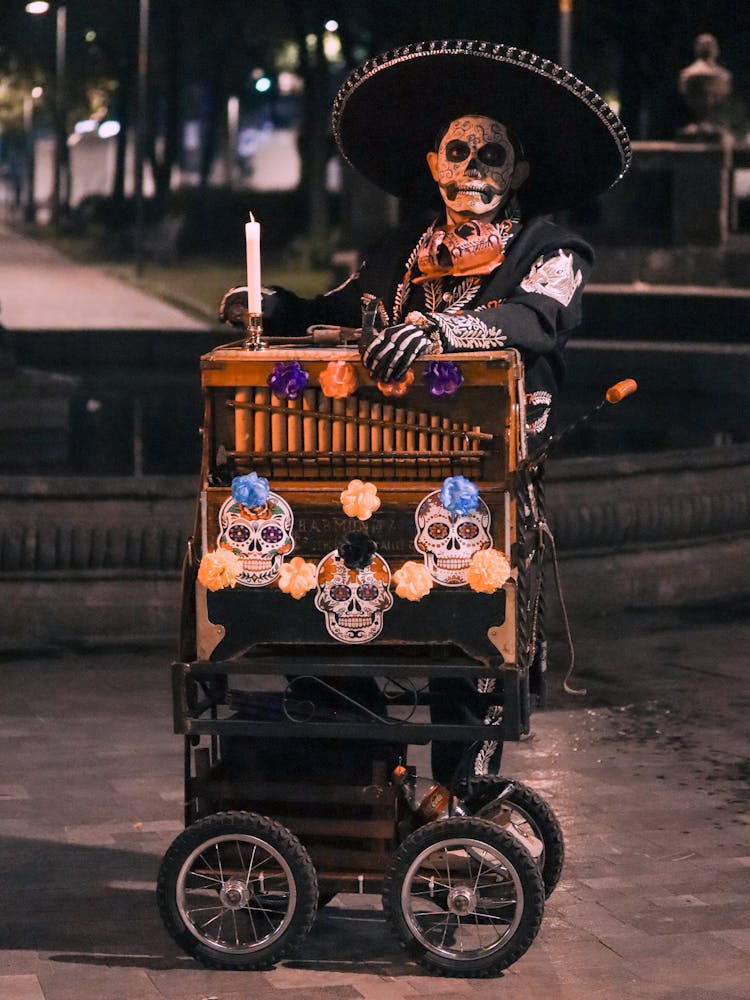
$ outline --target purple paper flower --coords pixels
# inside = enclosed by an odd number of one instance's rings
[[[269,376],[267,382],[273,393],[278,399],[296,399],[307,384],[310,377],[308,372],[304,370],[298,360],[288,362],[278,362]]]
[[[479,501],[479,489],[468,477],[460,476],[448,477],[444,480],[440,492],[440,500],[443,507],[454,515],[466,515],[477,508]]]
[[[241,505],[250,509],[263,506],[267,502],[270,492],[269,482],[266,478],[258,476],[256,472],[251,472],[250,474],[236,477],[232,480],[231,493],[234,500]]]
[[[436,397],[444,396],[451,397],[456,393],[463,381],[463,377],[459,369],[452,361],[432,361],[427,364],[424,374],[424,378],[431,396]]]

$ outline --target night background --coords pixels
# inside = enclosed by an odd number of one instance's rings
[[[144,94],[139,96],[139,1],[127,0],[114,4],[100,0],[67,2],[67,37],[62,122],[66,136],[78,122],[104,130],[116,148],[105,191],[74,199],[67,229],[80,231],[92,220],[121,235],[109,245],[127,251],[123,227],[133,223],[132,184],[127,179],[125,141],[136,136],[153,179],[144,208],[147,225],[175,211],[187,215],[181,250],[217,253],[227,247],[226,228],[238,204],[227,188],[244,186],[258,169],[259,139],[274,129],[291,130],[301,158],[294,192],[275,204],[266,234],[268,252],[282,248],[305,233],[315,262],[325,261],[336,244],[341,205],[325,175],[335,151],[330,132],[330,105],[346,73],[372,55],[403,43],[431,38],[479,38],[520,46],[557,61],[567,54],[570,69],[616,106],[634,140],[670,140],[688,115],[677,88],[678,72],[694,60],[693,41],[703,31],[716,35],[721,51],[720,62],[733,73],[734,94],[721,110],[722,119],[738,140],[745,140],[748,127],[750,8],[729,2],[619,2],[576,0],[567,19],[567,43],[563,39],[557,2],[484,5],[380,2],[223,3],[151,0],[148,37],[141,40],[141,60],[147,52],[148,70]],[[28,199],[28,134],[51,136],[55,118],[55,13],[31,17],[20,0],[9,0],[0,11],[0,165],[21,200]],[[28,97],[35,86],[44,90],[29,110]],[[63,184],[62,209],[67,210],[67,195]]]
[[[47,4],[0,0],[0,737],[5,775],[0,780],[0,1000],[426,1000],[746,1000],[750,941],[750,786],[748,664],[750,637],[750,3],[734,0],[512,0],[480,4],[434,0],[65,0]],[[226,704],[228,673],[200,675],[195,637],[210,660],[237,622],[248,643],[268,628],[277,665],[260,679],[270,705],[279,705],[285,676],[308,673],[311,648],[298,637],[322,622],[310,592],[298,602],[274,586],[264,595],[226,587],[209,597],[193,584],[198,567],[203,428],[212,422],[200,385],[223,369],[211,351],[244,334],[217,321],[221,294],[246,279],[244,225],[250,210],[262,224],[262,280],[311,296],[344,280],[369,244],[410,211],[359,178],[336,154],[330,104],[347,73],[378,52],[415,41],[475,38],[517,46],[564,64],[614,106],[633,139],[633,168],[613,190],[556,218],[592,242],[597,260],[568,354],[554,445],[528,511],[517,467],[492,491],[536,521],[526,533],[505,517],[515,615],[484,594],[502,627],[478,620],[470,587],[442,588],[438,635],[471,632],[500,651],[497,674],[525,699],[530,732],[505,742],[501,773],[515,791],[529,783],[560,831],[541,848],[560,878],[529,951],[498,977],[476,980],[427,977],[398,945],[380,902],[332,848],[349,890],[307,903],[312,929],[297,954],[260,971],[204,970],[171,936],[156,899],[158,872],[183,863],[174,846],[199,812],[213,831],[223,829],[218,807],[280,814],[273,783],[256,799],[224,784],[224,735],[183,736],[191,712],[201,725],[250,702]],[[285,730],[286,771],[317,823],[352,831],[342,772],[358,755],[335,747],[325,796],[306,775],[306,743]],[[422,629],[414,642],[338,646],[337,664],[368,670],[379,656],[427,657],[439,612],[397,598],[394,618]],[[390,836],[396,792],[372,771],[369,758],[364,838]],[[704,106],[683,99],[678,81],[705,32],[718,41],[719,63],[698,77]],[[333,490],[322,481],[301,484],[323,514],[304,515],[323,552]],[[235,734],[249,783],[276,753]],[[259,682],[254,652],[231,658],[244,688]],[[639,390],[614,407],[604,401],[606,388],[630,377]],[[421,776],[429,773],[429,740],[408,750]],[[227,630],[214,611],[225,597],[239,610]],[[234,428],[236,396],[219,396],[226,427]],[[493,433],[497,443],[511,438],[511,417]],[[254,360],[235,350],[228,367]],[[441,675],[450,662],[432,647]],[[202,490],[214,506],[222,488]],[[503,723],[518,712],[507,698]]]

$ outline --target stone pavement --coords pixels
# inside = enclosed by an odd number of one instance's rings
[[[207,324],[110,276],[96,266],[75,263],[46,244],[34,240],[0,223],[0,322],[11,330],[118,329],[201,330],[207,328]]]
[[[549,900],[539,936],[525,956],[497,979],[473,981],[431,977],[407,962],[384,923],[377,897],[339,896],[321,912],[299,955],[268,972],[246,973],[205,971],[173,945],[159,921],[153,887],[161,855],[181,827],[182,740],[172,734],[167,649],[60,650],[57,656],[6,658],[1,670],[0,728],[4,765],[0,786],[0,883],[3,888],[3,919],[0,923],[0,1000],[414,1000],[443,997],[465,1000],[747,1000],[750,977],[750,774],[747,668],[750,613],[702,610],[576,622],[578,671],[575,681],[589,688],[585,697],[570,697],[559,690],[565,650],[556,638],[551,706],[533,715],[533,739],[507,747],[504,773],[522,778],[547,797],[563,823],[568,856],[562,882]]]

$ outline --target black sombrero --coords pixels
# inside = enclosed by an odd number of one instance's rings
[[[603,98],[568,71],[549,60],[512,46],[472,40],[446,40],[415,43],[378,55],[351,74],[340,89],[333,106],[333,131],[342,156],[358,171],[386,192],[424,204],[434,200],[436,189],[425,162],[426,152],[433,147],[438,132],[456,117],[469,114],[488,116],[510,127],[519,138],[532,168],[520,196],[527,214],[547,213],[591,198],[615,184],[629,168],[631,155],[629,138],[625,127]]]

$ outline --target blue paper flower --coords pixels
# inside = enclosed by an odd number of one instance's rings
[[[308,372],[304,370],[298,361],[277,362],[268,378],[267,382],[273,393],[278,399],[296,399],[307,384],[310,377]]]
[[[232,480],[231,493],[234,500],[241,505],[250,509],[263,506],[267,502],[270,492],[269,482],[266,478],[258,476],[256,472],[251,472],[250,474],[236,477]]]
[[[440,500],[443,507],[454,515],[466,515],[477,508],[479,501],[479,489],[468,477],[460,476],[449,477],[444,480],[440,493]]]
[[[451,397],[456,393],[463,381],[463,377],[459,369],[453,362],[447,361],[442,362],[432,361],[427,364],[423,376],[431,396],[436,397],[444,396]]]

